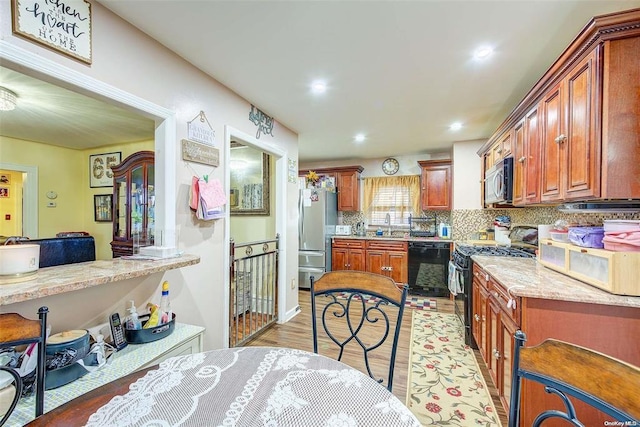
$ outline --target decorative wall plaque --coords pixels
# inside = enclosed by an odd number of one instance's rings
[[[12,10],[13,18],[12,23],[13,33],[88,64],[92,64],[92,45],[91,34],[92,30],[91,11],[91,4],[85,0],[12,0]]]
[[[252,104],[251,106],[251,110],[249,114],[249,120],[253,123],[258,127],[256,134],[256,138],[259,139],[262,133],[273,136],[274,119],[263,112]]]
[[[215,132],[212,127],[208,121],[204,112],[200,110],[200,112],[192,121],[188,122],[188,136],[189,140],[199,142],[205,144],[213,145],[215,138]]]
[[[219,150],[211,145],[201,143],[189,140],[182,139],[182,159],[184,160],[217,167],[219,166]]]

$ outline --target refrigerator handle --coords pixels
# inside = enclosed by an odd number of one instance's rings
[[[304,191],[300,191],[299,204],[299,216],[300,216],[298,224],[299,224],[298,231],[299,245],[299,249],[302,245],[302,238],[304,230],[304,202],[303,204]]]

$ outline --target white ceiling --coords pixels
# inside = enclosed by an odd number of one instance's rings
[[[487,139],[583,27],[594,15],[640,7],[640,0],[540,0],[486,1],[482,0],[380,1],[339,1],[99,0],[102,4],[299,134],[301,161],[377,158],[448,151],[454,141]],[[25,82],[19,74],[0,68],[0,85],[7,85],[7,79],[20,85],[21,108],[30,108],[24,117],[17,111],[0,113],[1,134],[38,141],[44,138],[59,145],[78,144],[83,147],[153,138],[153,122],[112,106],[105,112],[103,103],[75,94],[70,100],[59,87],[50,95],[43,82]],[[481,63],[470,59],[475,48],[486,43],[495,47],[495,56]],[[312,80],[324,78],[330,87],[323,96],[312,96],[309,87]],[[454,121],[463,122],[463,129],[455,133],[447,128]],[[26,91],[36,90],[37,103],[27,103]],[[363,133],[368,137],[362,145],[352,142],[356,133]]]

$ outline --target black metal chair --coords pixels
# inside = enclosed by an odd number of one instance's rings
[[[314,353],[318,353],[319,330],[317,325],[316,304],[322,308],[321,317],[324,333],[339,349],[337,360],[341,361],[348,346],[358,352],[362,351],[365,366],[369,376],[384,385],[384,378],[377,378],[372,371],[370,356],[374,350],[377,358],[380,353],[381,359],[389,362],[386,385],[387,390],[392,391],[394,367],[399,336],[409,286],[399,288],[392,279],[378,274],[355,271],[333,271],[324,274],[317,282],[311,276],[311,298]],[[391,328],[395,329],[392,340],[388,340]]]
[[[39,320],[33,320],[27,319],[16,313],[10,313],[0,314],[0,347],[10,347],[38,343],[36,356],[37,360],[35,386],[35,416],[37,417],[43,414],[44,408],[45,374],[45,355],[46,327],[48,307],[42,307],[38,310]],[[14,377],[15,385],[15,395],[11,405],[0,421],[1,427],[9,418],[21,397],[23,386],[23,381],[19,374],[12,368],[3,366],[0,369],[9,373]]]
[[[532,425],[536,427],[547,419],[556,418],[564,420],[575,426],[582,427],[591,423],[583,424],[577,417],[575,408],[569,397],[575,398],[614,418],[621,425],[640,425],[640,407],[638,396],[640,389],[640,368],[598,352],[566,342],[549,339],[534,347],[523,347],[526,337],[522,331],[516,331],[515,336],[515,346],[512,376],[512,390],[509,415],[509,427],[520,426],[521,388],[523,379],[534,381],[545,385],[545,392],[557,395],[565,406],[565,412],[555,409],[546,410],[537,415]]]

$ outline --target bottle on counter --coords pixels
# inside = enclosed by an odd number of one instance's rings
[[[160,314],[161,318],[160,320],[160,324],[164,324],[170,322],[172,319],[172,314],[169,296],[169,285],[168,281],[164,281],[162,287],[162,294],[160,304]]]
[[[136,308],[134,304],[134,300],[130,300],[130,307],[128,307],[129,315],[126,321],[126,329],[133,330],[137,330],[142,329],[142,325],[137,312]]]

